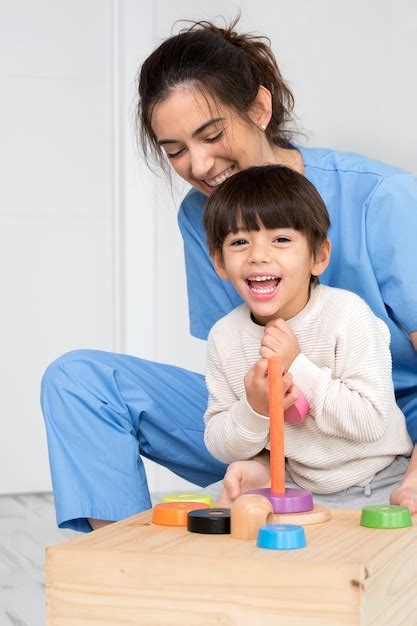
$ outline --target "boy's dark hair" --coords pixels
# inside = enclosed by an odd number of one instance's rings
[[[210,254],[221,253],[224,241],[229,234],[238,232],[239,227],[252,231],[259,231],[262,226],[267,229],[292,228],[303,233],[307,238],[311,252],[315,256],[326,239],[330,221],[326,207],[320,195],[308,179],[294,170],[284,166],[274,165],[266,165],[249,168],[234,175],[221,184],[207,201],[204,212],[204,222]]]

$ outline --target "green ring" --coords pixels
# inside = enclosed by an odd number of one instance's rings
[[[386,529],[402,528],[412,526],[412,520],[410,512],[408,508],[404,506],[394,505],[377,505],[373,506],[369,506],[362,509],[360,524],[362,526],[371,528]]]

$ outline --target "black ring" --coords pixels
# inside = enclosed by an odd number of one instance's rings
[[[210,508],[206,509],[200,509],[189,512],[187,518],[187,529],[191,532],[205,534],[230,534],[230,509],[226,508]]]

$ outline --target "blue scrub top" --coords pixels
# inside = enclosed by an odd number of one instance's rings
[[[316,148],[297,147],[303,157],[306,177],[313,183],[327,206],[331,222],[329,234],[332,244],[332,253],[329,267],[320,277],[320,283],[350,290],[360,295],[377,315],[387,323],[391,333],[391,349],[393,361],[393,377],[397,400],[406,416],[409,431],[413,441],[417,441],[417,356],[407,335],[417,329],[417,182],[413,175],[397,168],[360,155]],[[178,219],[184,242],[191,334],[205,340],[214,323],[242,302],[230,282],[222,280],[217,276],[207,249],[202,220],[205,196],[196,190],[191,190],[181,204]]]

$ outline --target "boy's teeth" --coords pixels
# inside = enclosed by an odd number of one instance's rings
[[[279,277],[272,275],[265,275],[261,276],[255,276],[247,278],[247,282],[252,292],[256,293],[263,294],[273,293],[279,283],[281,279]]]
[[[260,282],[268,280],[275,280],[278,278],[275,276],[270,275],[272,276],[259,276],[251,278],[248,278],[248,280],[250,280],[252,282],[257,281],[255,282]]]
[[[265,289],[259,288],[253,288],[252,286],[252,291],[256,293],[271,293],[273,292],[275,288],[274,287],[268,288],[263,288]]]

